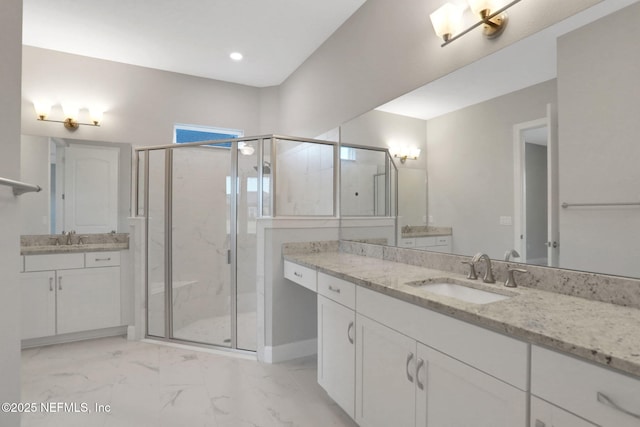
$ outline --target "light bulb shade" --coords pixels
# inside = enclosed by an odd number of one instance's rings
[[[62,108],[65,120],[66,119],[72,119],[72,121],[77,121],[78,119],[79,111],[79,107],[76,105],[72,104],[68,104],[64,103],[66,104],[62,104]]]
[[[242,153],[240,154],[248,156],[251,155],[255,152],[255,148],[252,146],[248,145],[244,142],[240,142],[238,145],[238,150]]]
[[[435,32],[439,37],[446,38],[458,32],[461,26],[463,8],[462,8],[451,3],[447,3],[429,15]]]
[[[416,160],[419,158],[421,151],[419,148],[414,148],[416,147],[409,149],[409,157],[415,160]]]
[[[43,120],[47,118],[50,113],[51,107],[51,103],[41,100],[37,100],[39,101],[34,101],[34,108],[39,119]]]
[[[94,107],[93,107],[89,109],[89,114],[92,122],[96,125],[100,124],[102,122],[104,113],[102,108]]]
[[[494,0],[467,0],[471,11],[475,15],[481,16],[486,9],[489,13],[495,9]]]

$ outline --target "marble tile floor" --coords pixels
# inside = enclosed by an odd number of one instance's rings
[[[76,404],[79,409],[84,402],[91,413],[56,412],[23,414],[21,426],[26,427],[221,427],[278,427],[282,426],[319,427],[337,426],[356,427],[355,423],[329,398],[316,382],[316,359],[312,357],[274,365],[262,364],[244,357],[175,347],[153,343],[128,341],[123,337],[114,337],[22,350],[22,402]],[[95,404],[110,405],[110,412],[95,412]]]

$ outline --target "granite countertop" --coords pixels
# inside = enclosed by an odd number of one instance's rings
[[[401,228],[401,238],[429,237],[432,236],[434,237],[439,236],[448,236],[452,235],[452,227],[421,226],[406,226]]]
[[[640,377],[640,309],[626,307],[524,287],[506,288],[500,283],[486,285],[480,280],[472,281],[459,274],[341,252],[321,252],[309,254],[286,254],[285,259],[320,271],[388,295],[513,337],[524,341],[560,351]],[[434,278],[452,278],[473,287],[512,296],[505,300],[479,305],[431,293],[406,283]]]
[[[21,255],[34,255],[55,254],[72,253],[93,252],[114,251],[127,250],[129,247],[129,235],[126,233],[100,233],[102,234],[72,235],[71,244],[65,244],[67,240],[67,236],[59,235],[25,235],[21,236]],[[80,244],[80,238],[84,240]]]

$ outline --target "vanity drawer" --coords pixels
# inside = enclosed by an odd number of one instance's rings
[[[435,245],[438,246],[444,246],[450,244],[450,236],[437,236],[436,239]]]
[[[400,238],[399,246],[405,248],[412,248],[416,246],[416,243],[415,238],[402,238],[401,240]]]
[[[85,264],[87,268],[92,267],[120,266],[120,252],[116,251],[110,251],[108,252],[95,252],[85,253]]]
[[[351,309],[355,309],[355,305],[356,285],[341,279],[322,273],[318,273],[318,293],[326,297]]]
[[[84,255],[83,253],[69,253],[67,254],[56,254],[34,255],[29,255],[25,256],[24,271],[28,272],[35,271],[69,269],[84,268],[85,264]]]
[[[435,246],[436,244],[436,237],[428,236],[424,236],[426,237],[419,237],[415,238],[415,247],[417,248],[424,247],[428,247]]]
[[[284,262],[284,277],[298,284],[315,292],[317,292],[317,271],[286,260]]]
[[[631,377],[584,361],[532,345],[531,380],[531,393],[597,424],[605,426],[630,427],[640,425],[640,379]],[[625,410],[634,413],[637,417],[624,413]]]

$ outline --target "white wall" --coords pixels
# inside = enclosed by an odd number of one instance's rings
[[[640,38],[640,2],[560,38],[558,46],[558,69],[560,202],[577,203],[640,202],[640,169],[638,162],[640,151],[638,140],[640,133],[640,50],[637,45]],[[640,277],[640,207],[628,208],[576,208],[562,209],[560,213],[560,262],[563,267]],[[611,256],[602,257],[603,251]]]
[[[19,199],[21,213],[21,233],[26,234],[50,234],[51,227],[50,212],[50,165],[51,161],[49,148],[50,140],[46,137],[28,136],[21,136],[20,179],[26,182],[38,185],[43,189],[39,192],[29,194]]]
[[[513,126],[519,123],[545,118],[547,103],[556,103],[556,80],[546,82],[432,119],[427,122],[427,146],[429,215],[433,217],[435,225],[445,225],[453,227],[453,254],[472,255],[479,251],[485,252],[492,258],[501,259],[505,251],[513,246],[513,226],[499,226],[499,216],[514,216],[514,189]]]
[[[223,127],[244,130],[245,135],[256,135],[260,129],[260,90],[256,88],[80,56],[26,46],[23,50],[22,134],[41,135],[91,140],[130,143],[137,145],[155,145],[172,143],[174,123],[181,123]],[[68,99],[89,103],[103,103],[107,108],[102,126],[98,128],[83,126],[71,133],[58,123],[37,122],[32,102],[42,97],[48,98],[52,102],[61,102]],[[54,109],[52,116],[61,113]]]
[[[0,402],[20,402],[20,324],[15,320],[20,318],[20,295],[18,291],[19,257],[19,233],[20,227],[18,202],[9,187],[0,186],[0,195],[0,258]],[[0,4],[0,146],[2,153],[0,160],[0,176],[13,179],[20,177],[20,103],[22,15],[22,0],[3,0]],[[18,414],[0,412],[0,424],[4,427],[17,427],[21,421]]]
[[[283,83],[280,90],[280,130],[285,133],[311,137],[321,133],[455,70],[599,2],[598,0],[541,0],[520,2],[509,10],[510,23],[503,36],[494,40],[485,39],[476,32],[444,48],[440,48],[441,41],[435,36],[428,15],[443,4],[440,0],[369,0]]]

